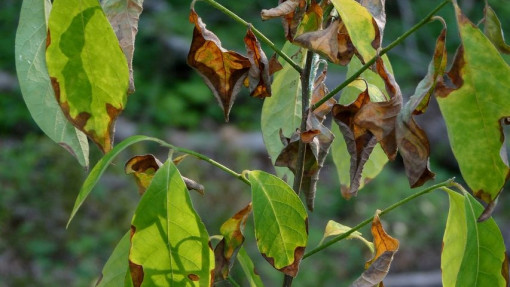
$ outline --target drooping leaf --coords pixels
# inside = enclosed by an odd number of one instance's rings
[[[318,53],[325,57],[332,62],[337,64],[344,65],[348,64],[354,54],[355,50],[345,26],[341,20],[335,20],[325,29],[302,34],[294,39],[294,43]]]
[[[510,69],[494,46],[474,24],[469,21],[455,4],[457,18],[462,44],[455,57],[454,63],[448,74],[451,85],[439,82],[435,93],[443,116],[445,120],[452,149],[459,165],[462,176],[476,196],[489,203],[496,199],[510,174],[506,150],[503,144],[504,137],[502,127],[505,118],[510,117],[510,97],[506,96],[510,88]]]
[[[325,83],[327,71],[325,68],[322,73],[316,78],[314,82],[311,102],[311,106],[315,105],[319,101],[325,97],[329,92],[329,91]],[[326,116],[330,113],[334,105],[337,101],[333,98],[329,98],[325,103],[313,110],[313,114],[320,120],[324,120]]]
[[[67,224],[67,228],[70,223],[85,200],[99,180],[102,175],[106,169],[117,155],[125,149],[131,145],[143,141],[147,141],[162,142],[155,138],[145,136],[137,135],[136,136],[132,136],[126,139],[114,147],[111,151],[104,155],[101,159],[93,168],[83,183],[81,188],[76,199],[74,206]]]
[[[494,219],[490,218],[483,222],[477,222],[477,219],[483,211],[483,207],[467,192],[463,196],[449,189],[443,188],[448,194],[450,202],[450,207],[443,240],[443,246],[441,258],[441,265],[443,286],[508,286],[508,266],[506,260],[505,246],[501,232]]]
[[[241,247],[238,253],[237,258],[248,281],[250,285],[248,286],[253,287],[264,287],[264,285],[260,277],[256,271],[253,263],[251,259],[245,250],[244,247]]]
[[[48,70],[57,101],[68,119],[98,145],[104,153],[110,151],[113,145],[113,137],[115,121],[118,116],[125,107],[129,82],[129,71],[126,59],[120,47],[116,36],[97,0],[82,0],[78,1],[60,0],[55,0],[49,18],[46,57]]]
[[[135,287],[142,286],[211,286],[214,275],[214,254],[209,245],[209,236],[203,223],[193,208],[188,192],[179,172],[171,160],[168,160],[156,173],[149,187],[141,200],[133,217],[131,229],[131,246],[129,255],[130,269],[133,281]]]
[[[264,258],[274,267],[287,275],[295,277],[298,272],[300,262],[304,253],[308,238],[308,217],[305,208],[296,193],[284,181],[273,175],[260,171],[248,171],[248,178],[251,183],[255,233],[258,248]]]
[[[329,220],[325,228],[324,234],[323,237],[319,243],[319,247],[327,238],[336,236],[341,235],[351,230],[351,227],[349,227],[339,223],[332,220]],[[352,233],[345,239],[357,239],[364,243],[370,250],[373,253],[375,253],[375,248],[373,243],[369,241],[364,238],[361,232],[357,231],[356,231]]]
[[[394,254],[398,251],[399,245],[399,241],[386,233],[380,221],[379,216],[380,211],[377,210],[372,223],[371,231],[374,238],[375,254],[373,258],[364,265],[366,270],[350,287],[360,287],[385,286],[381,283],[389,271]]]
[[[268,60],[264,52],[261,48],[259,42],[251,30],[252,29],[248,29],[247,33],[244,39],[245,44],[247,51],[247,55],[251,65],[249,72],[249,87],[251,92],[250,96],[258,98],[263,98],[271,96],[271,84],[269,70],[269,65]]]
[[[43,1],[37,0],[25,0],[22,5],[19,23],[16,34],[15,53],[17,75],[23,97],[33,119],[45,134],[72,154],[82,166],[88,168],[89,162],[89,148],[86,136],[72,125],[65,117],[55,98],[46,66],[45,45],[47,37],[47,21],[51,8],[51,2],[47,0]]]
[[[130,244],[130,235],[128,231],[122,238],[117,245],[110,256],[110,257],[104,266],[102,271],[101,276],[96,285],[96,287],[113,287],[124,286],[125,279],[126,277],[126,273],[129,273],[129,269],[128,259]]]
[[[202,77],[217,99],[224,112],[225,120],[228,121],[229,113],[236,96],[248,74],[250,67],[250,60],[236,52],[227,50],[222,47],[219,38],[210,31],[206,29],[206,25],[202,21],[195,11],[191,9],[190,15],[189,19],[195,26],[191,45],[187,59],[187,63],[196,70]]]
[[[138,31],[138,25],[139,17],[143,9],[143,0],[102,0],[102,7],[108,19],[116,34],[127,61],[129,69],[129,88],[128,93],[132,94],[135,90],[132,63],[135,45],[135,38]]]
[[[286,137],[290,137],[300,125],[301,117],[301,88],[300,75],[287,62],[282,62],[284,69],[275,74],[271,88],[273,93],[272,97],[269,97],[264,100],[261,116],[261,128],[264,142],[273,165],[284,147],[279,137],[280,129]],[[302,65],[304,61],[304,50],[287,42],[282,49],[287,55],[291,55],[296,63]],[[276,168],[277,174],[281,177],[286,176],[289,183],[292,179],[292,173],[286,168]]]
[[[377,55],[377,50],[381,44],[381,34],[377,23],[368,10],[359,3],[354,0],[331,0],[339,14],[347,30],[351,40],[362,59],[362,62],[366,62]]]
[[[215,272],[215,280],[227,279],[236,257],[245,239],[243,233],[246,221],[252,210],[252,205],[250,202],[247,206],[238,212],[231,218],[224,222],[220,228],[220,232],[224,237],[218,244],[215,249],[215,263],[216,267]]]
[[[484,33],[494,45],[501,53],[510,54],[510,45],[506,44],[502,27],[501,23],[494,10],[487,4],[484,9],[485,16],[484,19]]]
[[[428,72],[424,79],[419,83],[413,95],[399,114],[397,121],[396,134],[399,151],[403,159],[406,172],[410,186],[414,188],[422,185],[427,181],[434,178],[434,173],[430,171],[429,163],[430,147],[427,135],[414,120],[413,114],[420,114],[425,112],[432,94],[436,86],[437,81],[441,79],[445,70],[447,59],[445,42],[446,34],[446,26],[438,37],[433,58],[429,65]]]
[[[284,31],[287,40],[292,42],[294,38],[298,28],[305,13],[306,4],[306,0],[278,0],[278,6],[270,9],[263,9],[261,12],[261,18],[264,20],[281,17]]]

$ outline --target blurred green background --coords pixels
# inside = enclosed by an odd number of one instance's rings
[[[167,152],[152,144],[138,144],[122,154],[109,169],[66,231],[65,226],[76,195],[87,174],[67,152],[44,136],[32,120],[23,102],[16,80],[14,60],[14,41],[21,0],[2,0],[0,4],[0,181],[0,287],[15,286],[94,286],[103,265],[116,243],[130,226],[131,217],[139,198],[134,180],[124,175],[123,166],[127,159],[137,154],[154,153],[163,161]],[[222,113],[211,93],[201,79],[185,62],[193,27],[188,21],[189,1],[146,0],[139,28],[134,61],[136,93],[130,96],[128,105],[117,126],[118,140],[135,133],[161,137],[181,146],[195,149],[231,166],[234,170],[255,169],[273,171],[259,135],[261,100],[250,98],[246,92],[239,95],[233,108],[229,124],[224,124]],[[321,174],[315,212],[310,217],[310,249],[317,245],[329,218],[352,226],[381,209],[409,195],[411,191],[404,175],[401,159],[389,164],[380,176],[367,185],[356,198],[346,201],[341,197],[334,167],[330,158]],[[438,191],[414,201],[384,217],[384,223],[389,233],[401,240],[401,248],[394,261],[391,273],[439,270],[442,232],[445,224],[448,207],[447,196]],[[241,183],[201,162],[189,158],[179,166],[183,174],[200,182],[206,187],[206,196],[191,195],[211,235],[219,233],[219,226],[249,201],[249,189]],[[302,262],[300,273],[293,286],[346,286],[359,275],[369,255],[365,247],[354,241],[346,241]],[[397,79],[405,95],[409,96],[426,71],[441,24],[435,23],[426,26],[389,53]],[[448,146],[446,132],[433,100],[431,111],[419,119],[432,140],[431,168],[437,173],[436,182],[458,175],[458,169]],[[384,43],[389,43],[417,22],[441,1],[394,0],[387,3],[387,23]],[[242,51],[245,29],[205,3],[197,2],[196,9],[210,29],[218,35],[226,48]],[[278,20],[262,22],[258,16],[260,9],[275,6],[276,0],[220,2],[256,26],[279,46],[283,46],[283,33]],[[246,227],[248,250],[267,286],[279,286],[283,276],[271,268],[256,251],[251,222]],[[448,6],[440,12],[449,25],[448,50],[451,59],[458,44],[452,6]],[[504,210],[510,201],[503,193],[496,215],[505,239],[509,238],[510,213]],[[483,1],[464,1],[460,4],[475,24],[482,17]],[[490,2],[502,20],[504,29],[510,30],[510,5],[501,0]],[[332,88],[341,82],[345,68],[330,66],[328,85]],[[91,145],[91,163],[95,163],[101,155],[96,147]],[[234,278],[245,286],[238,267],[234,267]],[[369,228],[362,232],[371,240]],[[273,53],[263,46],[268,56]]]

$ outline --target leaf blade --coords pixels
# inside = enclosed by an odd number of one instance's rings
[[[110,256],[108,260],[105,264],[102,271],[100,280],[97,282],[96,287],[114,287],[123,286],[126,278],[126,273],[129,273],[128,257],[129,253],[130,241],[129,231],[120,240]]]

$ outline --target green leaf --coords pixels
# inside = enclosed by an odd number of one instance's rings
[[[475,25],[468,20],[456,5],[457,20],[459,27],[462,44],[458,51],[453,65],[448,74],[454,87],[450,87],[440,81],[436,90],[436,96],[447,127],[451,146],[460,168],[463,177],[476,196],[489,203],[496,199],[510,175],[506,150],[502,148],[504,139],[501,120],[510,116],[510,98],[508,94],[510,87],[510,69],[494,46]]]
[[[142,12],[143,0],[103,0],[102,5],[103,9],[108,19],[116,34],[127,61],[129,68],[129,94],[133,93],[135,90],[133,75],[132,61],[135,47],[135,39],[138,29],[138,25],[139,17]]]
[[[510,54],[510,45],[506,44],[502,27],[501,23],[494,10],[488,5],[486,5],[484,10],[485,14],[484,21],[484,34],[488,37],[498,50],[502,53]]]
[[[340,235],[345,233],[351,230],[352,228],[339,223],[332,220],[329,220],[325,228],[324,234],[322,239],[321,240],[318,245],[320,246],[327,238]],[[361,232],[357,231],[355,231],[348,236],[347,239],[357,239],[364,243],[370,250],[372,254],[375,254],[375,248],[373,243],[369,241],[364,238]]]
[[[507,286],[507,279],[501,274],[504,273],[504,268],[509,268],[505,263],[505,247],[502,235],[493,217],[483,222],[477,222],[477,218],[483,211],[482,205],[475,200],[471,195],[466,192],[464,196],[445,188],[449,196],[450,202],[450,207],[443,242],[443,249],[441,259],[441,263],[443,286]]]
[[[137,135],[138,136],[133,136],[126,139],[117,145],[111,151],[104,155],[98,163],[93,168],[84,182],[79,192],[72,211],[70,217],[68,221],[67,228],[74,217],[76,213],[99,180],[102,175],[106,169],[116,156],[122,151],[131,145],[137,143],[141,141],[152,141],[160,143],[162,142],[158,139],[145,136]]]
[[[377,55],[376,49],[380,47],[381,37],[379,29],[377,24],[368,10],[360,4],[354,0],[332,0],[332,1],[342,20],[356,49],[364,61],[366,62]]]
[[[213,280],[214,260],[214,254],[209,245],[209,236],[203,223],[193,208],[188,191],[180,174],[173,162],[169,159],[156,173],[149,187],[143,196],[133,217],[131,229],[132,234],[129,258],[131,273],[133,277],[134,286],[210,286]]]
[[[251,184],[253,209],[255,230],[255,234],[259,250],[265,259],[278,270],[288,275],[295,277],[308,240],[308,217],[305,208],[297,195],[288,184],[277,177],[262,171],[248,171],[248,178]]]
[[[51,82],[58,102],[67,118],[97,144],[103,152],[107,152],[112,148],[113,142],[114,123],[117,117],[124,108],[127,100],[127,93],[129,82],[129,71],[127,63],[116,36],[97,0],[55,0],[49,17],[46,59]]]
[[[102,272],[101,276],[96,286],[97,287],[116,287],[123,286],[125,281],[126,275],[129,270],[128,257],[130,245],[130,237],[128,231],[122,238],[117,245],[113,251],[110,257],[104,266]]]
[[[44,133],[54,141],[68,150],[78,161],[82,166],[89,167],[89,148],[86,136],[78,130],[67,120],[57,102],[51,86],[50,78],[47,71],[45,53],[45,46],[47,35],[47,21],[51,8],[51,2],[47,0],[24,0],[21,9],[19,24],[16,35],[15,54],[17,74],[23,98],[34,120]]]
[[[301,89],[300,76],[298,72],[294,70],[292,66],[286,62],[280,61],[284,68],[276,73],[271,86],[272,93],[271,97],[265,98],[261,116],[261,128],[264,141],[270,157],[274,165],[278,156],[284,148],[284,146],[280,139],[280,130],[282,130],[284,135],[288,137],[300,126],[301,118]],[[293,45],[288,41],[281,50],[285,53],[292,56],[294,61],[300,65],[304,63],[305,58],[304,56],[305,50]],[[293,175],[288,168],[279,167],[275,167],[277,174],[282,178],[285,174],[289,183],[293,179]]]
[[[244,247],[241,247],[238,253],[237,258],[245,274],[248,281],[249,281],[250,287],[263,287],[264,285],[260,277],[257,273],[255,269],[254,265],[251,259],[245,250]]]

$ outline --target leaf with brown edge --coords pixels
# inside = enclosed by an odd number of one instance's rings
[[[325,57],[330,61],[336,64],[347,65],[350,61],[355,52],[355,48],[351,41],[351,40],[345,26],[341,20],[337,19],[330,24],[326,29],[302,34],[294,39],[294,43],[311,50]]]
[[[487,1],[484,10],[485,15],[484,20],[484,33],[494,45],[501,53],[510,54],[510,45],[506,44],[504,36],[504,32],[503,32],[501,23],[494,10],[489,6]]]
[[[189,20],[195,25],[190,50],[187,59],[187,63],[196,70],[202,77],[217,99],[224,112],[225,120],[228,121],[229,113],[235,98],[248,74],[251,65],[249,59],[233,51],[228,51],[221,46],[221,43],[217,36],[207,29],[205,25],[195,11],[191,9]]]
[[[368,10],[374,19],[377,24],[378,25],[381,36],[381,41],[382,39],[384,30],[386,22],[385,3],[386,0],[361,0],[360,3],[363,6]]]
[[[427,181],[434,178],[435,174],[430,171],[429,163],[430,147],[427,135],[414,120],[413,114],[420,114],[425,112],[432,94],[436,86],[437,81],[442,77],[446,66],[447,60],[445,41],[446,37],[446,26],[438,37],[433,58],[429,66],[427,75],[418,85],[413,96],[412,95],[405,106],[401,111],[397,119],[396,132],[397,144],[404,163],[406,174],[408,178],[410,186],[414,188],[422,185]]]
[[[329,91],[325,83],[327,71],[325,68],[320,75],[315,79],[313,89],[311,101],[312,106],[327,95]],[[336,100],[334,98],[330,98],[324,103],[320,106],[313,110],[314,115],[321,121],[325,119],[326,115],[330,113],[333,107],[336,103]]]
[[[128,93],[131,94],[135,91],[132,62],[135,46],[135,39],[138,29],[138,25],[139,17],[143,9],[143,0],[104,0],[102,4],[103,9],[109,21],[117,36],[120,45],[127,59],[129,70],[129,86]]]
[[[322,29],[323,17],[323,11],[321,6],[314,0],[312,0],[305,13],[297,29],[295,34],[295,38],[303,34],[303,33],[310,32]]]
[[[250,96],[258,98],[263,98],[271,96],[271,83],[269,69],[269,65],[268,60],[263,50],[262,50],[259,42],[251,30],[251,28],[249,28],[244,39],[245,44],[247,51],[247,55],[251,65],[248,75],[249,82]]]
[[[284,1],[279,1],[279,2],[278,6],[270,9],[263,9],[261,12],[261,16],[262,20],[267,20],[269,19],[282,17],[289,14],[294,12],[294,11],[298,6],[301,0],[282,0]]]
[[[227,279],[229,275],[230,270],[245,239],[243,233],[246,221],[252,210],[252,205],[250,202],[248,205],[238,212],[231,218],[224,222],[220,228],[220,232],[224,237],[216,247],[214,251],[215,253],[215,281]]]
[[[394,254],[398,251],[399,245],[399,241],[386,233],[379,219],[380,210],[377,210],[372,221],[371,231],[374,238],[375,252],[374,257],[365,264],[366,271],[350,286],[361,287],[371,287],[375,285],[381,286],[383,280],[386,276],[389,270]]]
[[[510,87],[510,66],[506,63],[497,49],[478,28],[464,16],[459,7],[455,5],[457,19],[462,45],[458,50],[451,68],[447,74],[449,81],[445,80],[437,85],[435,94],[447,128],[451,148],[459,166],[463,178],[475,195],[487,203],[494,202],[510,177],[510,171],[504,138],[503,127],[506,118],[510,117],[510,98],[508,94]]]

